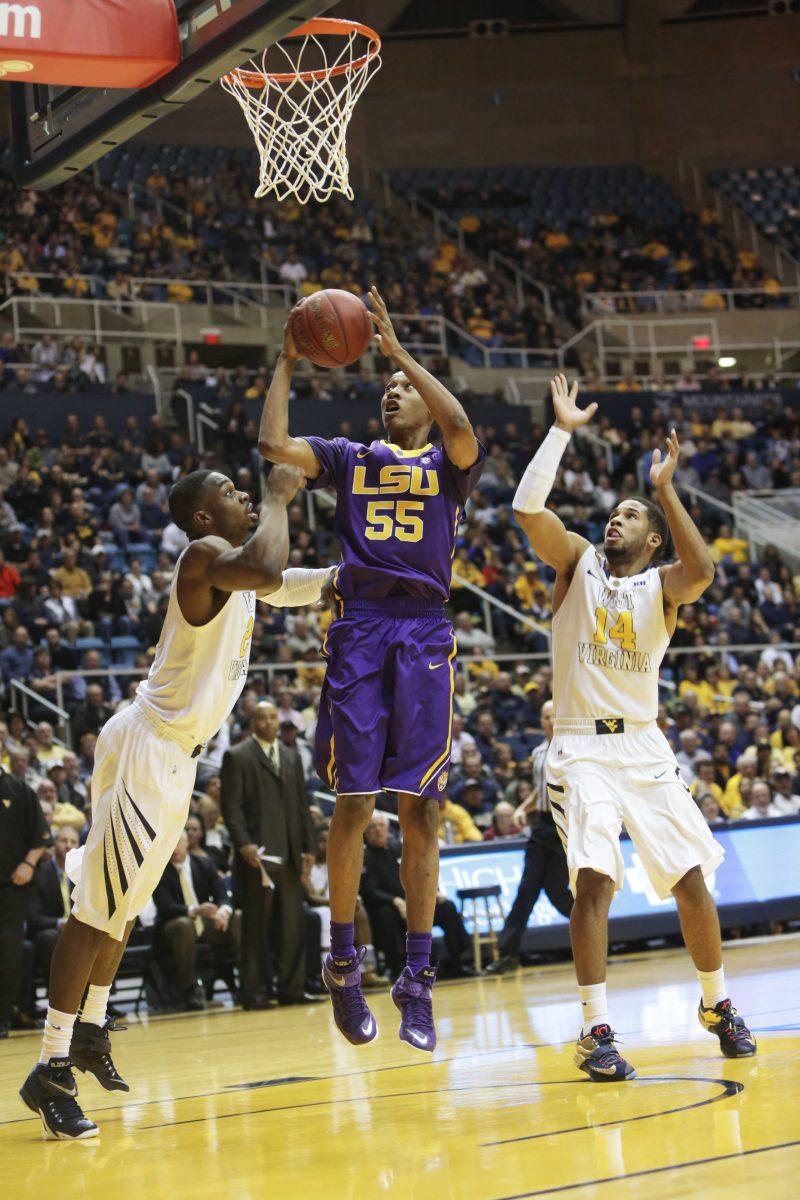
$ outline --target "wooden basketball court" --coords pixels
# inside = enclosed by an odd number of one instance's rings
[[[800,937],[728,945],[727,966],[734,998],[760,1039],[757,1059],[730,1063],[696,1021],[697,990],[687,956],[672,951],[614,961],[609,976],[613,1018],[640,1078],[624,1085],[595,1085],[577,1074],[570,1060],[577,1019],[569,965],[528,970],[507,978],[438,985],[436,995],[440,1045],[432,1061],[400,1045],[388,992],[372,998],[381,1029],[379,1041],[357,1051],[335,1032],[327,1005],[256,1013],[222,1012],[142,1022],[115,1036],[116,1060],[132,1086],[131,1095],[108,1094],[80,1075],[81,1103],[102,1127],[99,1141],[68,1144],[42,1142],[40,1122],[26,1113],[16,1093],[38,1050],[39,1036],[19,1035],[0,1045],[0,1173],[15,1194],[124,1200],[247,1197],[360,1200],[384,1195],[398,1200],[430,1194],[452,1200],[507,1200],[554,1195],[668,1200],[691,1193],[693,1200],[742,1200],[757,1195],[784,1200],[797,1197],[800,1167]]]

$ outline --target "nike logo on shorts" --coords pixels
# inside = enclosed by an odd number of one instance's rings
[[[654,777],[657,781],[659,779],[668,773],[669,769],[666,769],[659,774]]]
[[[435,664],[430,662],[428,665],[428,669],[433,670],[437,669],[445,664],[440,662]]]

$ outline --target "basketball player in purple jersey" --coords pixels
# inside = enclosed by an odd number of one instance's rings
[[[436,1041],[432,1010],[431,932],[438,885],[438,798],[446,788],[450,753],[456,649],[453,627],[445,615],[458,522],[468,497],[481,475],[485,453],[460,402],[400,345],[377,289],[370,290],[379,348],[399,368],[390,378],[380,405],[387,438],[364,445],[341,438],[291,437],[288,432],[288,399],[293,368],[299,356],[288,326],[262,418],[258,448],[270,462],[295,464],[307,474],[308,486],[337,488],[336,532],[342,548],[342,564],[333,579],[337,614],[322,649],[328,663],[316,735],[316,769],[338,795],[327,848],[332,919],[330,952],[323,971],[338,1028],[353,1045],[374,1039],[378,1029],[361,992],[359,964],[364,950],[354,947],[354,914],[363,861],[363,836],[380,790],[396,792],[403,843],[401,870],[407,913],[407,964],[391,995],[401,1014],[399,1037],[417,1050],[433,1051]],[[428,440],[434,421],[443,435],[441,448]]]

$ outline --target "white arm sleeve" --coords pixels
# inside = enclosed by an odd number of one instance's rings
[[[320,569],[289,568],[284,571],[282,586],[276,591],[266,595],[258,596],[258,599],[276,607],[298,607],[313,604],[321,599],[322,590],[330,577],[332,568],[327,567]]]
[[[535,514],[543,510],[552,487],[559,464],[571,437],[569,432],[552,426],[527,468],[519,484],[513,502],[513,509],[524,513]]]

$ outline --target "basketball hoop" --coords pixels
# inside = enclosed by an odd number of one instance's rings
[[[236,98],[254,137],[260,160],[259,184],[254,196],[260,198],[273,194],[279,201],[293,195],[303,204],[313,198],[324,203],[336,191],[353,200],[346,146],[347,129],[355,106],[373,74],[380,68],[380,36],[367,26],[354,21],[326,18],[310,20],[287,35],[285,39],[302,39],[299,49],[294,45],[291,52],[281,41],[267,48],[259,61],[232,71],[221,79],[222,87]]]

